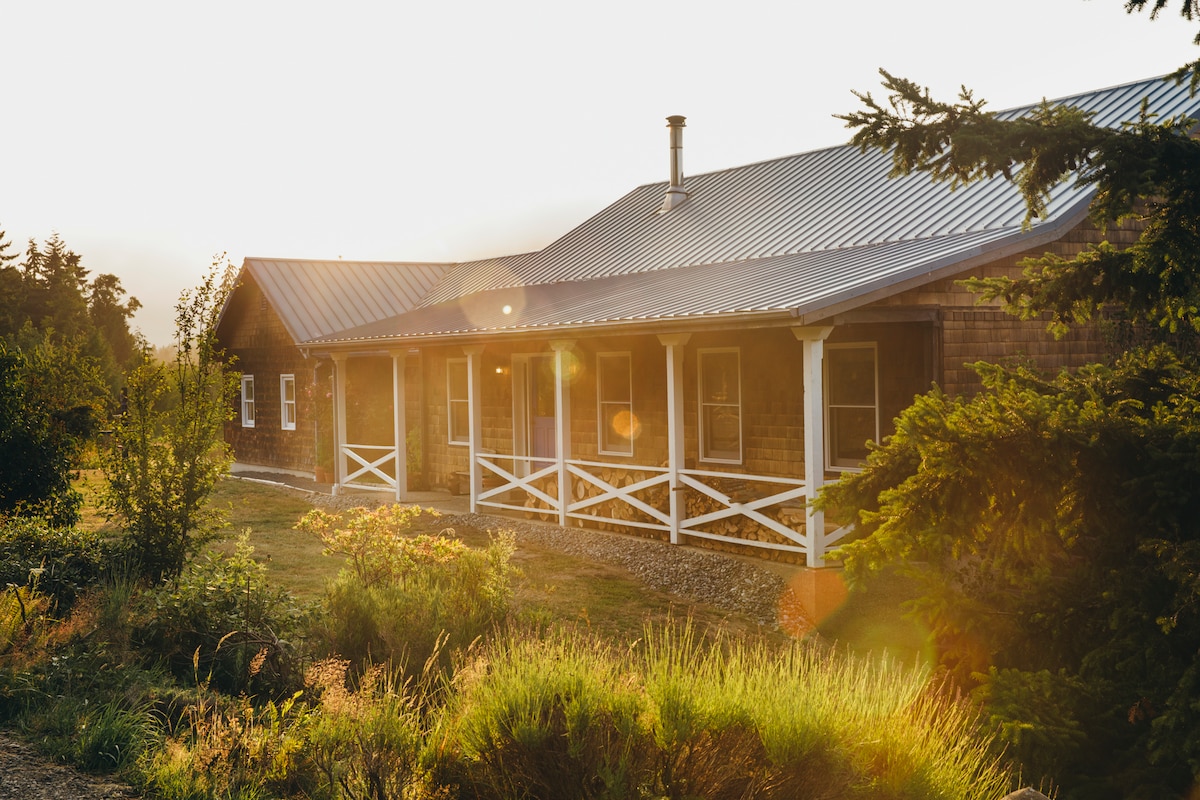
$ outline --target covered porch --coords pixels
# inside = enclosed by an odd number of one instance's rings
[[[736,385],[713,386],[725,348],[712,348],[689,332],[647,335],[624,351],[606,351],[614,345],[562,338],[540,343],[538,352],[481,343],[445,348],[444,371],[416,381],[405,365],[411,351],[333,356],[336,452],[335,489],[364,488],[391,493],[397,501],[411,501],[408,480],[412,400],[427,412],[424,437],[443,439],[459,467],[472,512],[522,515],[563,525],[616,530],[669,541],[756,552],[768,558],[818,567],[849,530],[831,524],[808,503],[826,479],[825,349],[832,327],[794,326],[776,333],[789,341],[802,374],[789,388],[802,436],[793,437],[795,471],[755,469],[756,462],[733,453],[723,426],[750,426],[752,411],[742,405],[740,372]],[[348,417],[348,385],[352,385],[356,359],[373,358],[376,372],[390,371],[390,403],[377,385],[375,406],[388,408],[390,439],[376,431],[368,442]],[[698,375],[700,358],[712,363],[707,376]],[[644,436],[636,451],[632,442]]]

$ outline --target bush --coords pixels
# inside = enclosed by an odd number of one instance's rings
[[[231,555],[210,551],[190,563],[175,581],[145,594],[142,612],[146,620],[136,643],[163,658],[177,678],[210,685],[227,693],[264,693],[279,698],[300,689],[302,672],[296,640],[306,625],[308,611],[284,590],[269,586],[265,566],[255,561],[246,536],[241,537]]]
[[[53,527],[37,519],[0,516],[0,586],[11,585],[23,586],[32,579],[40,592],[49,597],[57,604],[56,613],[65,614],[83,591],[98,584],[114,565],[123,562],[123,552],[118,545],[100,534],[77,529]]]
[[[424,742],[424,731],[416,702],[406,694],[394,675],[378,665],[371,666],[359,677],[355,692],[347,688],[347,662],[335,659],[318,663],[307,673],[306,684],[318,701],[305,750],[322,774],[328,790],[349,798],[379,799],[408,797],[421,781],[419,755]]]
[[[395,505],[372,510],[354,509],[345,520],[317,511],[306,516],[296,527],[317,534],[326,545],[326,553],[346,554],[349,564],[328,588],[321,631],[328,652],[349,660],[354,665],[389,662],[407,666],[406,673],[411,677],[428,658],[440,652],[440,668],[448,670],[451,653],[464,650],[494,629],[509,614],[514,570],[509,562],[514,547],[512,534],[496,534],[487,548],[479,551],[449,536],[409,535],[415,521],[424,513],[419,508]]]

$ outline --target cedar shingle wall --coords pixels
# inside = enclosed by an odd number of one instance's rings
[[[289,336],[279,317],[265,300],[258,286],[246,275],[223,319],[220,335],[225,351],[236,359],[232,368],[239,373],[253,375],[255,387],[255,428],[242,426],[240,390],[235,402],[233,420],[226,423],[226,441],[232,445],[236,460],[241,463],[307,471],[314,467],[315,408],[318,396],[324,393],[312,384],[314,361],[304,358]],[[297,418],[295,430],[282,430],[280,379],[281,374],[293,374],[296,380]]]
[[[981,389],[978,377],[967,365],[981,360],[993,362],[1016,359],[1042,370],[1056,371],[1106,359],[1112,355],[1109,344],[1096,326],[1075,326],[1060,341],[1047,331],[1045,321],[1023,321],[1003,312],[998,301],[983,305],[977,305],[977,296],[955,282],[970,277],[1020,276],[1023,270],[1020,261],[1050,253],[1066,258],[1075,256],[1090,246],[1106,240],[1115,245],[1126,246],[1136,241],[1138,231],[1135,225],[1109,229],[1106,235],[1086,220],[1057,242],[893,296],[874,305],[878,307],[932,307],[941,309],[942,329],[941,385],[949,394],[972,394]]]

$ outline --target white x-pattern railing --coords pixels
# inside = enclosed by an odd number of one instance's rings
[[[808,492],[806,482],[802,480],[698,470],[682,470],[679,475],[681,484],[718,502],[722,507],[711,512],[681,520],[680,533],[696,537],[774,549],[804,552],[807,548],[807,539],[803,534],[762,513],[762,509],[805,498]],[[705,531],[702,526],[739,516],[744,517],[772,531],[792,544],[749,540]],[[773,484],[788,487],[780,491],[748,501],[736,499],[705,482],[705,480],[735,480],[755,484]]]
[[[341,480],[341,485],[364,489],[381,490],[394,490],[396,486],[396,478],[380,468],[390,463],[395,464],[396,450],[395,446],[385,445],[343,444],[341,451],[350,470]],[[377,479],[380,483],[359,480],[369,475]]]
[[[670,533],[673,527],[670,512],[654,505],[638,495],[662,485],[669,491],[670,473],[666,468],[573,460],[566,460],[567,475],[584,483],[596,492],[574,501],[572,486],[560,486],[554,496],[543,488],[545,479],[558,479],[558,464],[541,458],[493,454],[478,454],[477,462],[485,477],[485,487],[476,499],[479,506],[529,513],[530,507],[512,500],[510,492],[520,492],[541,502],[537,511],[560,515],[562,498],[567,498],[566,518],[595,523],[600,522]],[[679,492],[691,491],[712,499],[719,505],[715,510],[680,519],[678,532],[684,535],[769,549],[806,553],[810,544],[807,536],[764,512],[774,507],[789,504],[803,507],[809,490],[804,480],[779,477],[689,469],[678,472]],[[705,530],[716,523],[738,517],[745,518],[776,534],[781,541],[753,540]],[[750,499],[732,496],[713,485],[735,480],[747,487],[754,487],[759,495]],[[620,487],[603,479],[599,473],[606,470],[646,475],[640,480]],[[615,517],[597,512],[615,500],[640,513],[644,518]],[[848,526],[832,532],[819,531],[817,544],[822,550],[844,537],[849,530]]]

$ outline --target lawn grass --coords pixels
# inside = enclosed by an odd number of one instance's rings
[[[685,603],[671,595],[650,588],[624,568],[566,554],[525,541],[519,541],[511,561],[521,572],[514,599],[518,617],[535,625],[566,623],[588,628],[606,638],[629,642],[641,637],[646,622],[691,617],[701,629],[722,627],[731,634],[780,639],[780,634],[766,630],[747,617],[704,604]],[[309,497],[293,490],[229,478],[219,483],[211,501],[227,512],[231,537],[249,529],[249,541],[255,549],[255,558],[266,564],[271,579],[301,599],[317,599],[322,595],[326,582],[336,576],[343,563],[343,558],[324,555],[316,537],[292,528],[313,505]],[[472,547],[487,546],[488,532],[462,528],[454,534]],[[443,529],[436,523],[429,532]],[[218,546],[232,547],[228,542]]]
[[[518,542],[511,562],[522,571],[515,598],[519,616],[535,624],[567,623],[579,625],[612,640],[633,641],[641,636],[646,623],[691,617],[699,629],[722,628],[732,635],[780,641],[785,635],[766,629],[746,617],[704,604],[688,602],[651,588],[622,567],[573,556],[529,542]],[[296,523],[313,505],[311,496],[285,488],[230,478],[219,481],[209,502],[227,513],[226,539],[215,546],[232,551],[233,541],[246,530],[256,559],[266,564],[271,580],[303,600],[318,600],[344,563],[340,556],[327,556],[315,536],[293,529]],[[852,591],[844,605],[819,625],[818,634],[858,652],[885,652],[910,663],[928,662],[929,636],[901,613],[901,604],[911,597],[911,587],[897,577],[875,582],[868,591]],[[97,470],[83,471],[75,484],[85,497],[82,526],[101,530],[108,524],[97,501],[104,474]],[[488,533],[468,528],[455,533],[472,547],[486,546]]]

